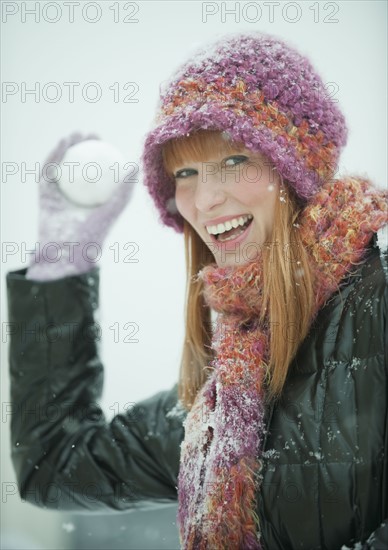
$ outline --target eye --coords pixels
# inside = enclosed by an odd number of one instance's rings
[[[234,155],[234,156],[224,159],[223,164],[225,164],[227,166],[235,166],[244,162],[249,159],[248,158],[248,157],[244,155]],[[229,164],[230,160],[233,163]]]
[[[181,169],[176,172],[174,176],[175,179],[181,179],[189,177],[194,174],[198,172],[197,171],[193,169]]]

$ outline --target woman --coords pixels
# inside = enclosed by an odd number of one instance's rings
[[[82,338],[81,329],[72,343],[34,345],[31,337],[23,347],[14,336],[11,345],[12,397],[16,410],[13,420],[13,458],[22,496],[37,504],[65,509],[110,507],[120,510],[179,497],[178,520],[182,548],[330,548],[352,547],[379,548],[387,546],[387,419],[386,310],[387,304],[386,255],[378,237],[387,228],[387,193],[359,176],[334,179],[339,154],[348,137],[344,119],[336,104],[326,97],[322,81],[306,59],[278,39],[257,33],[228,36],[205,48],[175,72],[162,93],[156,126],[146,137],[143,156],[144,181],[160,213],[161,221],[185,235],[188,278],[185,339],[179,383],[169,392],[161,392],[107,424],[93,400],[98,396],[101,371],[95,340]],[[82,328],[92,321],[98,295],[98,273],[83,261],[65,262],[52,277],[43,259],[25,275],[25,270],[8,275],[10,321],[72,322]],[[129,194],[125,185],[109,204],[84,219],[82,228],[101,241]],[[62,413],[51,424],[45,412],[37,422],[22,414],[23,405],[46,406],[54,401]],[[50,220],[52,203],[65,205],[54,184],[43,197],[42,208]],[[53,225],[41,223],[41,240],[48,243]],[[74,140],[64,143],[56,153],[58,159]],[[43,362],[51,369],[42,374]]]

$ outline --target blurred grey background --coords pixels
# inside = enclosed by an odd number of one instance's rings
[[[2,2],[2,26],[1,51],[3,94],[1,106],[2,162],[15,163],[20,168],[16,175],[2,178],[2,243],[17,243],[18,252],[1,259],[1,314],[4,328],[7,318],[5,273],[28,265],[30,257],[22,251],[32,248],[37,239],[38,205],[38,186],[31,175],[23,175],[21,167],[32,168],[36,162],[42,162],[61,138],[75,131],[95,132],[120,150],[129,161],[138,163],[144,136],[151,127],[160,85],[202,43],[227,33],[254,29],[272,33],[284,38],[309,56],[344,112],[349,126],[348,144],[341,158],[340,173],[367,175],[378,185],[387,186],[386,150],[387,45],[386,31],[387,5],[384,1],[296,2],[188,2],[166,1],[114,2],[73,2],[73,22],[69,2]],[[143,188],[141,174],[132,200],[107,237],[101,264],[101,322],[103,330],[102,358],[105,366],[105,382],[102,406],[108,421],[128,403],[137,402],[161,390],[170,388],[177,380],[184,329],[183,316],[185,281],[183,238],[159,223],[153,204]],[[1,393],[2,404],[1,447],[2,462],[1,549],[179,549],[175,520],[176,506],[152,511],[106,515],[66,514],[39,509],[24,502],[12,490],[15,479],[9,456],[9,414],[8,342],[3,332],[2,342]],[[139,343],[124,343],[123,333],[115,343],[110,327],[117,322],[121,328],[127,322],[137,322]],[[126,263],[124,245],[129,242],[137,243],[136,263]],[[102,97],[93,103],[93,87],[87,87],[90,82],[97,83]],[[74,102],[70,100],[65,82],[75,82]],[[37,96],[23,92],[36,88]],[[55,99],[55,90],[62,94]]]

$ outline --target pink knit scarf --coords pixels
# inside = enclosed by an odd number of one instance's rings
[[[260,258],[241,266],[233,267],[219,267],[215,264],[206,267],[197,275],[204,282],[204,296],[209,306],[219,313],[212,343],[216,358],[211,362],[209,378],[198,393],[192,408],[185,419],[185,437],[182,443],[178,490],[179,503],[177,516],[181,545],[185,549],[229,550],[262,549],[256,496],[261,484],[261,459],[264,426],[265,396],[269,335],[268,326],[257,322],[262,302],[262,265]],[[308,251],[312,270],[316,300],[311,322],[327,300],[337,289],[337,285],[362,260],[373,233],[388,223],[388,192],[375,187],[367,180],[349,177],[326,184],[301,212],[296,226]]]

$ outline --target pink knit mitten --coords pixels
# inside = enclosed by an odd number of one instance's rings
[[[96,266],[101,254],[103,242],[111,226],[124,208],[132,195],[134,181],[127,174],[118,184],[113,193],[107,201],[97,206],[83,206],[75,203],[67,198],[60,188],[56,179],[56,172],[47,165],[51,163],[59,165],[68,149],[72,146],[89,139],[100,140],[98,136],[91,134],[84,137],[78,133],[74,133],[69,137],[61,140],[45,161],[41,174],[39,185],[39,252],[28,268],[25,278],[40,281],[47,281],[88,272]]]

